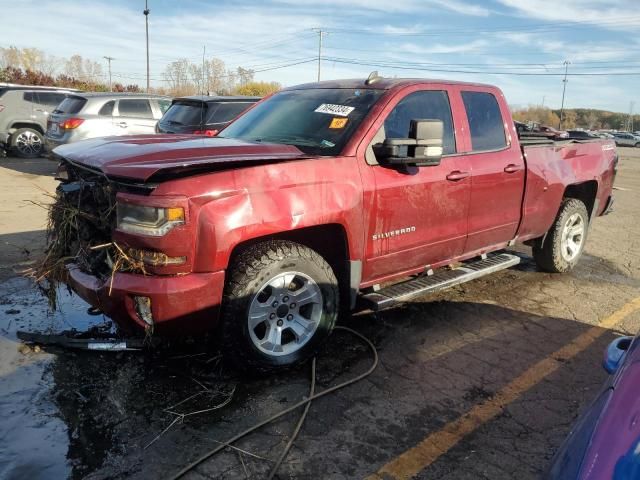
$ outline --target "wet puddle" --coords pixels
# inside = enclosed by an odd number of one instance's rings
[[[87,304],[65,291],[60,291],[60,310],[51,314],[42,295],[27,280],[15,279],[0,285],[0,478],[17,479],[86,478],[164,478],[194,458],[195,452],[201,452],[252,424],[299,401],[308,392],[310,371],[306,368],[284,375],[253,379],[241,378],[223,363],[220,354],[206,342],[183,343],[151,352],[94,352],[47,347],[38,352],[25,347],[16,337],[16,331],[57,333],[72,329],[83,331],[102,324],[108,319],[87,314]],[[365,347],[349,345],[350,338],[337,339],[319,370],[318,385],[327,385],[349,370],[354,362],[369,361]],[[286,436],[271,435],[264,448],[276,448],[286,440]],[[271,463],[257,460],[263,470],[267,472]],[[235,452],[230,462],[238,463]]]

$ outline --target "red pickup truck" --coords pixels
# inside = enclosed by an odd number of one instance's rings
[[[249,369],[276,370],[308,358],[329,335],[339,314],[360,305],[375,310],[517,264],[520,258],[503,250],[517,242],[528,243],[541,270],[564,273],[574,266],[582,254],[591,220],[609,211],[617,161],[615,145],[611,140],[553,142],[539,139],[520,140],[501,90],[489,85],[417,79],[385,79],[373,76],[366,80],[326,81],[284,89],[256,104],[213,139],[189,135],[138,136],[95,139],[59,147],[59,195],[71,198],[79,209],[99,209],[111,228],[91,229],[69,245],[68,283],[79,295],[125,328],[162,334],[190,334],[217,329],[222,344],[235,363]],[[138,269],[122,268],[105,242],[143,265]],[[96,213],[78,216],[78,228],[90,227]]]

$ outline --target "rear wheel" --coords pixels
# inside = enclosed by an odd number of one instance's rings
[[[537,264],[542,270],[555,273],[562,273],[570,271],[578,262],[585,246],[589,223],[588,212],[584,203],[577,199],[569,198],[564,200],[555,221],[541,245],[533,246],[533,255]]]
[[[286,241],[270,241],[250,247],[238,256],[233,262],[229,271],[223,300],[222,323],[222,339],[225,352],[239,368],[248,372],[269,372],[282,370],[310,358],[331,332],[337,319],[339,304],[337,280],[330,266],[318,253],[302,245]]]
[[[634,147],[640,147],[640,142],[639,142],[635,144]]]
[[[34,158],[40,156],[44,151],[42,135],[36,130],[29,128],[20,128],[12,135],[11,144],[12,149],[17,156],[24,158]]]

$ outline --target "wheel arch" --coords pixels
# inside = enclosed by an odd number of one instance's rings
[[[236,257],[250,246],[272,240],[285,240],[298,243],[314,250],[326,260],[333,270],[338,282],[342,308],[348,308],[352,305],[355,298],[355,282],[359,285],[360,261],[350,261],[349,244],[347,234],[343,225],[336,223],[330,223],[301,228],[252,238],[236,244],[231,251],[229,258],[229,266]]]
[[[596,201],[598,189],[598,182],[595,180],[591,180],[585,182],[569,185],[566,188],[563,195],[563,199],[568,198],[574,198],[582,201],[585,205],[590,218],[592,218],[594,213],[594,208]]]
[[[29,128],[35,130],[36,130],[42,135],[44,135],[44,130],[40,124],[31,122],[27,122],[21,121],[23,122],[14,122],[11,126],[12,129],[16,130],[24,128]]]

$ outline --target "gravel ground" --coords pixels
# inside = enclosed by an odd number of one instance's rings
[[[293,404],[309,393],[309,365],[289,374],[267,378],[241,379],[204,344],[180,345],[168,352],[111,354],[74,352],[51,348],[41,352],[18,353],[17,330],[62,330],[74,327],[82,329],[104,321],[85,314],[86,304],[63,292],[61,312],[49,313],[37,290],[15,273],[31,265],[43,243],[44,209],[24,201],[46,202],[45,192],[54,190],[53,164],[45,159],[28,160],[0,159],[0,390],[0,478],[164,478],[242,429]],[[640,201],[640,149],[622,149],[614,214],[595,220],[581,264],[568,275],[551,275],[537,271],[524,248],[524,262],[517,267],[376,315],[360,314],[345,323],[373,340],[379,351],[380,365],[368,379],[314,402],[298,440],[279,471],[279,478],[364,478],[484,402],[492,402],[513,380],[538,369],[539,362],[588,331],[640,293],[640,225],[637,220]],[[640,313],[631,314],[612,330],[602,330],[592,343],[572,357],[557,360],[557,368],[502,405],[497,414],[480,421],[465,435],[460,435],[432,461],[422,461],[418,479],[538,479],[581,410],[594,398],[606,376],[600,365],[603,349],[617,335],[638,333]],[[197,468],[188,478],[264,478],[294,428],[297,417],[294,413],[236,443],[241,450],[226,450]],[[367,348],[344,332],[336,332],[318,359],[318,391],[365,371],[372,360]],[[183,417],[156,439],[177,417],[167,410],[184,414],[213,408],[232,396],[231,402],[222,408]]]

